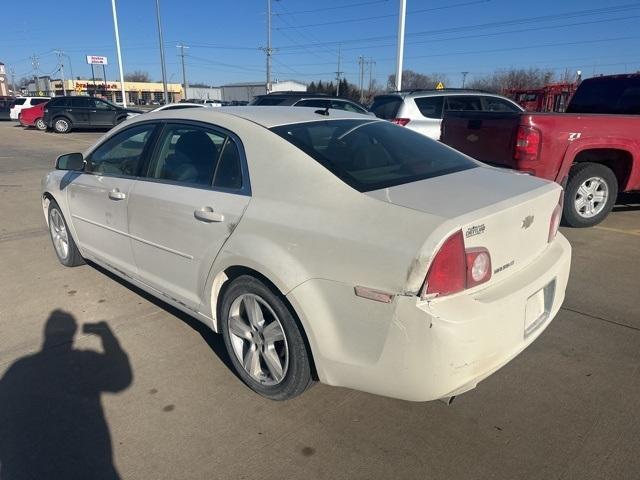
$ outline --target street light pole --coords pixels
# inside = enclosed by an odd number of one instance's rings
[[[121,88],[123,107],[127,107],[126,96],[124,81],[124,76],[122,62],[118,25],[116,7],[116,0],[111,0],[112,6],[112,11],[114,26],[116,45],[116,49],[119,69]]]
[[[396,75],[396,90],[400,92],[402,85],[403,56],[404,50],[404,35],[405,27],[406,5],[406,0],[400,0],[399,15],[398,29],[397,52]]]
[[[166,69],[164,53],[164,45],[160,14],[160,9],[159,0],[156,0],[156,12],[158,29],[159,41],[162,75],[163,85],[164,103],[169,104],[167,83],[166,74]]]
[[[267,93],[271,93],[271,84],[272,52],[271,39],[272,21],[271,0],[267,0],[267,37],[266,60],[266,89]]]
[[[469,72],[467,71],[461,72],[462,74],[462,88],[465,88],[466,78]]]
[[[188,85],[187,81],[185,65],[184,56],[184,49],[190,47],[185,47],[185,45],[184,44],[180,44],[179,43],[178,48],[180,48],[180,52],[182,67],[183,83],[184,97],[185,101],[188,97],[187,92]]]

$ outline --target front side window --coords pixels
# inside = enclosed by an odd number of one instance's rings
[[[91,99],[88,97],[71,97],[71,106],[74,108],[88,108],[90,107]]]
[[[350,186],[362,192],[380,189],[443,175],[476,167],[476,163],[459,153],[414,131],[387,122],[376,120],[328,120],[280,126],[270,129],[275,133],[291,143],[320,163]]]
[[[113,108],[110,104],[104,101],[98,99],[94,99],[95,104],[95,108],[99,110],[112,110]]]
[[[429,97],[415,98],[415,102],[421,114],[425,117],[435,119],[442,119],[443,102],[444,98],[441,96],[433,96]]]
[[[145,124],[129,128],[111,137],[93,151],[87,160],[87,171],[98,174],[136,176],[148,141],[155,127],[155,124]]]
[[[165,128],[158,143],[159,147],[147,173],[148,178],[172,181],[199,186],[211,186],[221,153],[225,150],[228,135],[198,126],[174,124],[169,124]]]

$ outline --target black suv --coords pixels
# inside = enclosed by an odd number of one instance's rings
[[[130,113],[138,114],[143,112],[123,108],[105,100],[86,96],[63,96],[52,98],[45,107],[43,120],[46,125],[58,133],[67,133],[73,129],[96,128],[110,128],[127,119]]]
[[[324,94],[318,94],[302,92],[276,92],[268,94],[256,96],[249,105],[264,106],[295,106],[319,108],[329,108],[343,110],[356,113],[369,114],[368,110],[363,106],[357,103],[343,98],[331,96]]]

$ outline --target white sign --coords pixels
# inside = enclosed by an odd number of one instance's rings
[[[107,65],[108,65],[107,57],[101,56],[86,55],[87,62],[88,64]]]

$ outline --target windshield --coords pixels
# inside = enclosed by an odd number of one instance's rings
[[[586,79],[578,88],[567,109],[567,113],[588,113],[611,114],[640,114],[640,77],[618,78],[604,78]]]
[[[370,191],[439,176],[476,167],[477,164],[465,156],[439,143],[411,130],[384,121],[374,120],[329,120],[273,127],[272,131],[302,150],[352,187],[362,192]]]

